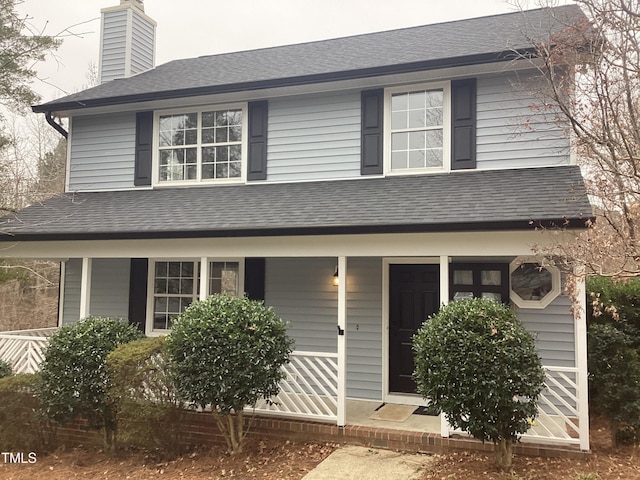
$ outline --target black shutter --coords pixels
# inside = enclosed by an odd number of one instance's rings
[[[462,169],[472,169],[476,168],[476,78],[452,81],[451,85],[452,99],[452,158],[451,167],[453,170]]]
[[[268,114],[268,101],[255,101],[248,104],[248,130],[248,157],[247,180],[267,180],[267,136]]]
[[[148,268],[148,259],[144,258],[132,258],[130,264],[130,277],[129,300],[129,323],[136,325],[143,333],[145,330],[146,318],[147,296]]]
[[[383,123],[384,93],[383,89],[362,91],[361,96],[361,175],[377,175],[383,173]]]
[[[153,112],[150,111],[146,112],[139,112],[136,116],[136,137],[135,154],[134,183],[135,186],[146,186],[151,185],[152,169],[152,162]]]
[[[245,293],[247,297],[253,300],[264,300],[265,296],[265,258],[245,258]]]

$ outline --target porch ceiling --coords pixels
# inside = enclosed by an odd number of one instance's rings
[[[446,174],[281,184],[258,184],[120,191],[68,193],[29,207],[14,215],[0,219],[0,242],[67,240],[281,236],[286,235],[312,235],[512,230],[530,230],[539,225],[550,226],[555,225],[582,228],[592,213],[579,168],[574,166],[528,169],[454,172]]]

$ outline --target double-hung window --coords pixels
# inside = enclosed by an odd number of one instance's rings
[[[192,303],[200,297],[201,273],[202,269],[200,262],[187,260],[158,260],[150,264],[149,279],[150,283],[149,308],[151,315],[149,331],[162,331],[170,329],[173,319],[179,315]],[[217,293],[223,293],[233,296],[239,296],[242,291],[241,261],[211,260],[208,264],[207,296]]]
[[[156,173],[157,184],[204,182],[239,181],[243,176],[246,153],[246,110],[244,106],[213,107],[164,112],[157,112],[156,154],[157,152]]]
[[[450,166],[450,88],[448,83],[430,84],[386,89],[386,157],[386,173],[416,173],[448,170]]]

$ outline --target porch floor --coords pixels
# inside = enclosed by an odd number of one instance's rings
[[[382,405],[382,401],[351,400],[347,400],[346,409],[346,421],[347,425],[364,426],[378,428],[394,429],[406,431],[415,431],[419,432],[440,434],[440,416],[434,416],[415,414],[411,414],[405,421],[388,421],[369,418]]]

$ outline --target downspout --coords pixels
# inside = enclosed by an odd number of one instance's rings
[[[55,129],[66,139],[68,138],[68,133],[63,127],[63,126],[58,123],[54,120],[50,111],[49,111],[45,113],[45,117],[48,124],[52,126]]]

